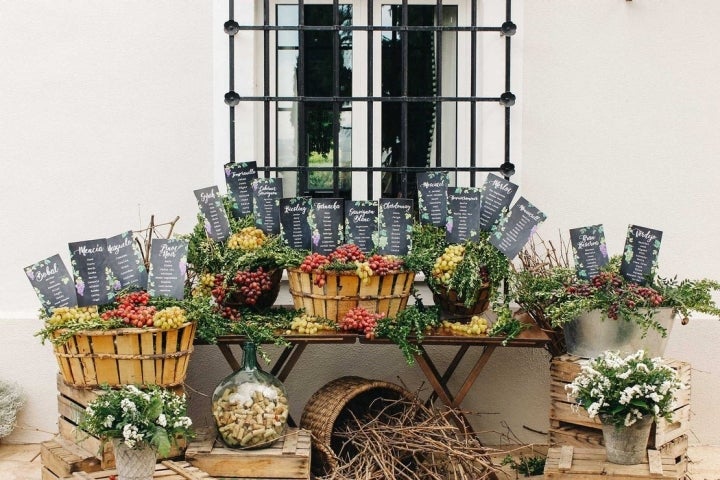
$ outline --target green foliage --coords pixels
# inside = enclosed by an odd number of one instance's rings
[[[428,330],[440,326],[441,322],[438,308],[433,306],[425,307],[418,297],[417,303],[400,311],[395,319],[385,318],[379,320],[375,329],[375,336],[389,339],[399,347],[409,365],[414,364],[414,356],[422,353],[416,344],[422,342]]]
[[[683,317],[687,317],[693,312],[700,312],[720,318],[720,310],[715,303],[711,293],[720,291],[720,282],[707,279],[697,280],[692,280],[686,279],[678,282],[677,277],[670,279],[660,277],[656,277],[653,286],[663,297],[663,306],[672,307]]]
[[[127,325],[120,320],[114,318],[107,320],[103,320],[99,316],[88,320],[73,320],[60,324],[52,324],[45,322],[43,328],[34,335],[40,338],[43,345],[47,340],[54,345],[59,346],[63,345],[75,335],[82,331],[93,330],[99,330],[104,331],[127,327]],[[61,332],[56,336],[56,332]],[[43,315],[41,312],[41,319]]]
[[[441,228],[426,224],[416,223],[413,225],[412,238],[412,247],[410,252],[404,259],[405,266],[410,270],[423,273],[426,279],[430,279],[433,267],[437,258],[441,256],[447,244],[445,240],[445,231]]]
[[[502,341],[503,346],[515,338],[524,330],[530,328],[530,324],[524,323],[514,316],[508,305],[495,305],[494,309],[497,314],[497,319],[492,325],[488,332],[488,336],[503,336],[507,337]]]
[[[521,454],[517,460],[512,456],[508,454],[503,459],[501,463],[503,466],[507,465],[520,474],[528,477],[543,474],[546,461],[545,457],[537,455],[530,457],[526,457]]]

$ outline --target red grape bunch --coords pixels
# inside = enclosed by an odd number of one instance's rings
[[[371,313],[362,307],[355,307],[348,311],[340,322],[339,325],[340,329],[346,331],[357,331],[365,335],[366,338],[371,339],[375,338],[375,328],[379,319],[384,318],[385,313]]]
[[[357,245],[353,244],[346,244],[337,247],[334,251],[330,253],[328,257],[331,262],[339,262],[343,263],[358,262],[364,262],[366,257]]]
[[[137,291],[122,296],[117,299],[118,306],[114,309],[105,311],[101,316],[105,321],[111,318],[118,318],[128,325],[136,327],[153,326],[154,324],[153,317],[156,312],[156,307],[147,305],[150,299],[150,295],[144,291]]]
[[[270,275],[260,266],[256,271],[238,271],[233,278],[233,284],[232,288],[238,293],[238,300],[243,304],[252,306],[256,304],[262,293],[272,290],[272,285]]]
[[[330,264],[330,260],[324,255],[317,253],[313,253],[307,256],[306,256],[300,266],[300,270],[305,273],[311,274],[311,273],[315,272],[315,276],[314,283],[321,287],[325,285],[326,281],[326,276],[322,269],[325,265]]]

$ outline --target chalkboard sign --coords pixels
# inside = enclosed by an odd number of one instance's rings
[[[378,205],[378,211],[379,221],[377,246],[380,254],[387,255],[397,255],[402,256],[408,253],[410,248],[413,220],[413,210],[414,204],[412,199],[386,198],[380,198]]]
[[[629,225],[622,260],[620,273],[627,280],[642,285],[646,284],[649,277],[653,275],[657,267],[658,256],[661,243],[662,235],[661,231],[634,225]]]
[[[75,289],[75,285],[71,276],[60,256],[57,254],[24,268],[26,274],[31,283],[42,306],[49,315],[52,309],[60,307],[72,307],[77,306],[77,299]]]
[[[230,236],[231,232],[228,218],[224,208],[222,199],[217,186],[212,186],[194,191],[196,197],[202,214],[205,220],[204,223],[206,232],[211,239],[218,242],[223,242]]]
[[[229,163],[224,166],[224,170],[228,194],[232,200],[232,214],[234,218],[241,218],[251,214],[253,210],[252,191],[252,181],[258,178],[256,162],[237,162],[235,163]]]
[[[345,243],[357,245],[363,253],[368,253],[375,249],[375,240],[378,235],[378,201],[357,201],[345,200]]]
[[[184,288],[186,276],[188,241],[179,239],[153,239],[151,244],[150,261],[150,267],[147,292],[152,296],[164,296],[179,299],[184,298]]]
[[[447,206],[447,191],[449,183],[448,172],[419,172],[417,175],[419,220],[423,224],[427,224],[442,227],[446,226]]]
[[[319,199],[312,199],[312,207],[309,221],[312,234],[311,251],[325,255],[329,254],[344,242],[344,200],[339,198]]]
[[[147,272],[141,255],[133,235],[132,231],[127,231],[107,239],[107,246],[109,265],[113,273],[114,280],[113,287],[116,291],[130,286],[142,289],[146,289],[147,281]]]
[[[112,275],[108,262],[106,238],[85,241],[69,243],[71,266],[75,282],[78,304],[79,306],[100,305],[106,304],[115,296],[111,287],[113,282]]]
[[[461,243],[467,240],[477,240],[479,236],[480,228],[481,196],[481,189],[469,187],[452,187],[447,189],[448,211],[446,225],[446,240],[450,243]]]
[[[481,230],[489,232],[502,215],[504,210],[508,209],[519,186],[494,174],[489,174],[482,189],[481,201],[480,226]]]
[[[282,178],[260,178],[252,181],[253,207],[253,212],[255,216],[255,225],[265,233],[271,235],[278,235],[280,232],[280,224],[279,201],[282,196]]]
[[[508,214],[502,217],[498,223],[496,230],[490,235],[490,243],[503,253],[508,259],[512,260],[522,249],[534,233],[537,226],[546,219],[545,215],[523,197],[520,197]]]
[[[311,202],[309,198],[305,197],[297,197],[295,198],[284,198],[279,200],[280,210],[281,236],[286,244],[294,249],[300,249],[309,250],[311,246],[311,232],[308,218],[310,214],[311,206]]]
[[[601,225],[594,225],[585,227],[570,229],[570,236],[576,272],[579,278],[585,280],[589,280],[600,272],[601,268],[606,265],[609,261],[603,226]]]

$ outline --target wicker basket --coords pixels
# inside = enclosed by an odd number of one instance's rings
[[[314,283],[318,273],[305,273],[298,269],[288,269],[289,288],[296,309],[303,309],[310,315],[340,321],[350,309],[360,306],[372,313],[384,313],[388,317],[395,317],[399,311],[405,308],[414,282],[415,272],[407,271],[396,272],[383,276],[371,276],[365,285],[354,272],[325,272],[326,282],[321,288]]]
[[[484,284],[478,291],[474,302],[471,307],[466,307],[465,302],[458,298],[457,292],[453,290],[448,290],[442,286],[438,286],[436,291],[433,292],[433,300],[435,304],[439,306],[444,318],[450,320],[465,321],[469,321],[470,317],[483,313],[488,309],[490,288],[490,284]]]
[[[164,330],[159,328],[126,328],[106,331],[92,330],[78,332],[62,345],[54,345],[54,351],[63,380],[70,385],[82,388],[93,388],[101,385],[118,386],[129,384],[155,384],[168,387],[182,384],[186,375],[189,358],[193,350],[193,344],[196,328],[196,322],[187,322],[177,329]],[[56,337],[62,335],[62,329],[54,333]]]
[[[402,399],[412,400],[414,395],[399,385],[377,380],[371,380],[354,376],[345,376],[330,382],[313,394],[305,406],[300,422],[300,427],[309,430],[312,435],[312,469],[318,475],[329,474],[338,467],[337,459],[342,449],[344,439],[336,437],[334,433],[342,430],[346,423],[352,419],[375,413],[387,408],[389,403],[394,403]],[[349,454],[346,450],[343,454]]]
[[[279,294],[283,270],[281,269],[272,269],[267,272],[270,278],[271,285],[271,289],[261,293],[256,302],[255,305],[246,305],[244,296],[239,291],[229,295],[222,305],[234,308],[238,308],[242,307],[247,308],[251,308],[259,311],[271,307],[275,302]]]

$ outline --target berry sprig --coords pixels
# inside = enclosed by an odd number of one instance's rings
[[[606,311],[608,317],[612,319],[618,319],[622,308],[633,310],[637,308],[652,307],[659,307],[663,301],[662,295],[656,290],[650,287],[643,286],[633,282],[627,282],[620,274],[613,272],[601,272],[590,279],[590,283],[577,285],[570,285],[565,288],[566,293],[581,297],[593,297],[600,295],[613,299]]]

